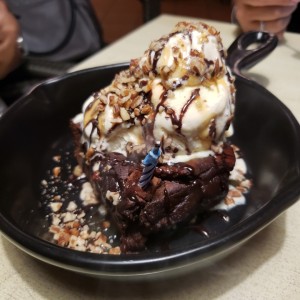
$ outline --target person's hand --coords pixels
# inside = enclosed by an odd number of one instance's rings
[[[276,34],[281,39],[290,21],[291,15],[296,8],[300,0],[234,0],[235,17],[239,24],[241,28],[244,32],[252,30],[263,30],[271,32]]]
[[[18,47],[16,42],[20,32],[19,24],[13,15],[11,14],[3,0],[0,0],[0,79],[4,78],[5,76],[17,67],[21,60],[21,53]]]

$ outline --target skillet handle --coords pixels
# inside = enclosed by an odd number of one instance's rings
[[[242,34],[234,41],[228,49],[227,63],[231,69],[233,73],[242,77],[246,77],[241,74],[242,69],[248,69],[263,59],[273,51],[276,47],[278,43],[278,39],[276,35],[267,32],[257,31],[251,31]],[[253,46],[250,48],[251,44]]]

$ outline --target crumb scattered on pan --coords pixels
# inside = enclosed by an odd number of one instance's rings
[[[108,254],[117,255],[121,254],[118,237],[115,233],[111,226],[105,205],[99,203],[90,184],[83,173],[80,166],[72,164],[69,160],[72,155],[68,152],[61,154],[52,157],[53,163],[51,169],[48,170],[46,178],[41,181],[40,185],[42,201],[42,206],[47,212],[47,218],[49,222],[48,233],[50,233],[51,241],[59,246],[80,251],[101,254]],[[239,149],[235,146],[235,150],[237,161],[234,170],[231,172],[229,190],[228,194],[224,200],[211,210],[218,210],[227,211],[237,206],[246,204],[245,194],[250,190],[252,183],[246,176],[247,170],[244,160],[239,155]],[[117,195],[105,195],[113,201],[118,201]]]
[[[85,176],[79,166],[71,167],[70,163],[66,162],[63,155],[55,155],[53,158],[54,166],[47,173],[47,177],[41,181],[42,206],[46,209],[49,222],[49,226],[48,230],[52,237],[52,242],[60,246],[80,251],[102,254],[108,254],[119,255],[121,251],[116,241],[117,239],[115,235],[110,233],[111,224],[106,218],[106,209],[97,200],[93,192],[91,185],[86,181]]]
[[[252,186],[252,182],[246,176],[247,172],[247,168],[244,159],[240,155],[240,151],[238,147],[234,145],[234,149],[236,157],[236,162],[235,166],[230,175],[229,180],[229,191],[227,195],[224,200],[214,207],[213,210],[225,210],[227,211],[239,205],[246,205],[246,199],[245,194],[247,194]]]

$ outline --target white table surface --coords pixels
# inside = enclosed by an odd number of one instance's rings
[[[4,237],[0,236],[0,299],[145,299],[178,299],[182,300],[211,299],[300,299],[300,203],[299,201],[280,216],[270,225],[251,239],[232,254],[215,264],[182,277],[156,282],[143,281],[138,283],[112,282],[88,277],[73,273],[48,265],[29,256],[8,242]],[[300,117],[300,35],[288,33],[284,41],[264,60],[250,70],[247,75],[257,80],[288,106],[299,121]],[[72,71],[96,66],[128,61],[132,58],[140,57],[151,41],[170,31],[178,21],[192,19],[178,16],[163,15],[141,27],[75,67]],[[217,28],[221,33],[225,46],[229,46],[235,37],[235,26],[225,23],[206,21]]]

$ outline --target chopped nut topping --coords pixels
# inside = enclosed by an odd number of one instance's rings
[[[61,196],[60,195],[56,195],[53,197],[53,201],[61,201]]]
[[[77,207],[76,203],[73,201],[69,202],[69,203],[67,207],[67,211],[74,211]]]
[[[58,177],[60,175],[61,169],[60,167],[54,167],[53,169],[53,173],[54,177]]]
[[[140,110],[137,108],[135,108],[134,111],[134,115],[136,116],[140,116]]]
[[[126,109],[123,107],[121,107],[120,110],[120,115],[123,120],[126,121],[130,119],[130,116]]]
[[[113,107],[113,115],[116,119],[119,115],[120,113],[120,108],[118,104],[114,104]]]
[[[58,163],[60,162],[61,158],[61,156],[59,155],[57,155],[53,157],[53,160]]]
[[[81,166],[77,165],[77,167],[76,165],[73,171],[73,174],[77,177],[81,176],[83,172]]]
[[[228,196],[227,196],[224,201],[226,205],[229,205],[227,206],[235,204],[235,202],[233,198]]]
[[[146,105],[142,107],[141,112],[143,114],[149,114],[150,113],[152,109],[150,105],[148,104],[146,104]]]
[[[86,158],[89,159],[94,155],[95,151],[95,149],[91,147],[87,150],[86,154]]]
[[[53,202],[49,204],[50,208],[51,208],[52,212],[56,212],[60,210],[62,206],[62,203],[60,202]]]
[[[116,247],[109,249],[109,252],[107,253],[117,255],[121,254],[121,250],[120,247]]]
[[[119,192],[113,192],[108,190],[106,194],[106,199],[112,202],[114,204],[112,205],[117,205],[120,201],[120,196]]]

